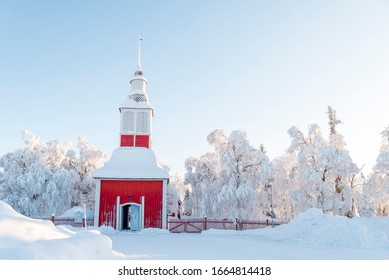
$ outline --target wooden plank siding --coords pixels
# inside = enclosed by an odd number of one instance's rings
[[[134,135],[121,135],[121,139],[120,139],[121,141],[120,146],[123,147],[133,147],[134,145]]]
[[[120,196],[120,204],[132,202],[141,204],[141,197],[145,196],[144,217],[144,228],[162,228],[162,212],[163,180],[101,180],[100,202],[99,221],[99,226],[104,225],[116,227],[116,200],[117,196]]]

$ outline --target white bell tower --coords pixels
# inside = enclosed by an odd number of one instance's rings
[[[140,147],[151,148],[151,139],[152,119],[154,116],[153,108],[149,102],[149,99],[146,93],[146,89],[147,81],[143,74],[140,64],[140,45],[143,39],[139,38],[138,47],[138,64],[133,77],[130,82],[131,84],[131,89],[130,93],[124,102],[120,105],[119,110],[121,114],[120,135],[120,147]]]

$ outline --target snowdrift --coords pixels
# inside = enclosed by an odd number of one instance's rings
[[[63,226],[56,227],[49,221],[35,219],[29,218],[16,212],[12,207],[0,200],[0,259],[118,259],[124,256],[112,250],[112,241],[106,236],[102,235],[97,231],[75,232]]]
[[[269,228],[265,229],[268,236],[272,239],[283,241],[294,242],[298,243],[303,246],[314,247],[320,247],[324,248],[328,247],[347,248],[389,248],[389,217],[383,217],[366,218],[356,217],[351,219],[343,216],[336,216],[326,215],[319,209],[309,209],[288,223],[275,228]]]
[[[277,240],[297,243],[303,246],[322,248],[332,247],[343,248],[389,248],[389,217],[364,218],[356,217],[351,219],[343,216],[336,216],[326,215],[319,209],[309,209],[288,223],[275,228],[269,228],[265,229],[267,236],[272,239]]]
[[[376,249],[389,248],[389,217],[381,217],[367,218],[355,217],[351,219],[343,216],[334,216],[323,214],[322,210],[313,208],[308,210],[286,224],[281,225],[273,228],[269,227],[262,229],[250,230],[241,232],[231,231],[210,230],[202,234],[232,234],[259,235],[271,240],[292,244],[297,244],[304,247],[319,248],[331,248]]]

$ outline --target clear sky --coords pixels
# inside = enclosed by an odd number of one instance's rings
[[[137,63],[137,39],[140,34],[144,39],[142,47],[142,67],[149,82],[147,91],[155,112],[153,127],[153,148],[160,159],[174,169],[183,172],[185,159],[191,156],[199,156],[213,149],[206,141],[207,135],[215,129],[223,129],[228,133],[235,129],[245,128],[252,146],[265,145],[270,159],[280,155],[291,145],[287,131],[293,124],[306,133],[308,124],[316,123],[323,128],[324,134],[328,135],[327,106],[332,105],[342,123],[337,130],[344,135],[350,153],[358,165],[366,164],[365,173],[369,173],[379,150],[381,139],[380,133],[389,123],[389,1],[331,0],[327,1],[99,1],[0,0],[0,156],[22,146],[21,131],[25,129],[31,130],[45,141],[71,139],[75,146],[78,135],[84,135],[97,147],[109,152],[119,146],[119,106],[129,93],[130,81]]]

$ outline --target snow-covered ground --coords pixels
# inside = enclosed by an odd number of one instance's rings
[[[82,229],[59,226],[55,227],[50,221],[35,220],[26,217],[16,212],[8,205],[0,201],[0,259],[138,259],[142,260],[157,259],[175,260],[196,259],[259,259],[280,260],[295,259],[299,260],[344,259],[378,260],[389,259],[389,217],[365,218],[350,218],[324,215],[319,209],[311,209],[287,224],[273,228],[239,231],[215,230],[209,230],[199,234],[178,234],[170,233],[166,230],[154,229],[146,229],[140,232],[124,232],[118,233],[111,228],[91,228],[86,232]]]
[[[310,209],[289,223],[278,227],[241,231],[213,230],[204,231],[200,234],[172,234],[164,230],[149,229],[138,233],[126,233],[118,234],[103,230],[113,240],[113,248],[122,252],[130,259],[258,259],[283,260],[289,259],[304,260],[315,260],[358,259],[362,260],[375,259],[389,259],[389,217],[365,218],[356,218],[350,219],[345,217],[324,215],[319,209]]]
[[[112,241],[106,236],[95,230],[77,232],[63,226],[54,226],[51,221],[47,221],[29,218],[20,214],[15,211],[6,203],[0,201],[0,259],[99,259],[122,259],[124,255],[112,251]]]

